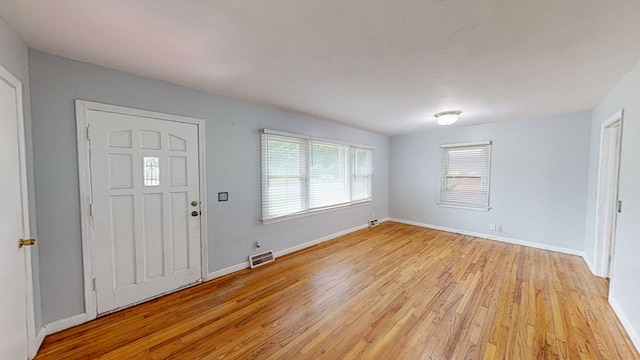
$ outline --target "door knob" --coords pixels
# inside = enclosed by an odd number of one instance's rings
[[[37,240],[35,239],[20,239],[19,242],[19,248],[21,248],[24,246],[30,246],[35,245],[35,244]]]
[[[191,214],[193,217],[197,217],[199,214],[199,212],[197,211],[192,211]]]
[[[196,206],[200,203],[199,202],[194,200],[194,201],[191,202],[191,206],[195,207]]]

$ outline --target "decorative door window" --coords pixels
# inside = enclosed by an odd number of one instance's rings
[[[159,157],[143,157],[143,164],[144,186],[160,186],[160,178]]]

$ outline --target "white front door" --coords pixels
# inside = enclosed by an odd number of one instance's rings
[[[198,125],[103,111],[88,111],[87,116],[90,135],[90,157],[93,223],[95,282],[98,314],[129,305],[185,286],[201,280],[201,262]]]
[[[20,119],[18,111],[19,102],[15,86],[9,82],[8,75],[2,67],[0,70],[0,226],[0,357],[4,359],[27,359],[26,280],[25,248],[18,248],[18,242],[24,236],[23,199],[21,160],[23,160],[19,145],[19,136],[21,136]]]

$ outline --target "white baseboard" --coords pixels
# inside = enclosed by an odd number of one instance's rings
[[[368,225],[362,225],[356,227],[325,236],[311,241],[297,245],[292,247],[275,252],[275,257],[279,257],[304,249],[313,246],[344,235],[363,229],[368,227]]]
[[[311,241],[294,246],[289,248],[274,252],[276,258],[325,242],[336,238],[368,227],[368,224],[364,224],[359,226],[325,236]],[[207,274],[204,281],[212,280],[234,272],[251,267],[248,261],[243,263],[238,264],[219,270]],[[385,222],[389,220],[389,218],[379,219],[379,223]]]
[[[28,353],[29,359],[33,359],[36,355],[41,346],[44,339],[46,335],[46,331],[45,327],[41,327],[37,332],[35,338],[29,345]]]
[[[49,335],[87,322],[89,319],[86,313],[82,313],[68,318],[58,320],[51,323],[47,324],[43,327],[46,335]]]
[[[222,269],[212,272],[209,273],[205,276],[204,281],[207,281],[215,279],[226,275],[231,273],[245,269],[250,267],[250,265],[248,261],[243,263],[242,263],[227,267],[227,268]]]
[[[610,294],[609,297],[609,303],[623,326],[636,349],[636,350],[640,352],[640,337],[633,327],[631,323],[626,316],[624,312],[616,300],[615,297]]]
[[[548,250],[562,253],[584,257],[584,252],[578,250],[539,243],[521,240],[505,237],[463,230],[441,226],[394,218],[388,219],[395,222],[427,228],[449,232],[472,236],[492,240],[535,248],[544,250]]]
[[[582,256],[585,263],[592,274],[600,277],[604,277],[597,274],[596,273],[595,268],[593,264],[588,257],[585,254]]]

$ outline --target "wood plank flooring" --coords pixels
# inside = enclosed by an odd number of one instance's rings
[[[36,359],[392,359],[640,359],[606,300],[607,281],[592,276],[580,257],[388,222],[375,228],[362,230],[278,259],[274,263],[252,270],[245,270],[104,317],[46,338]]]

